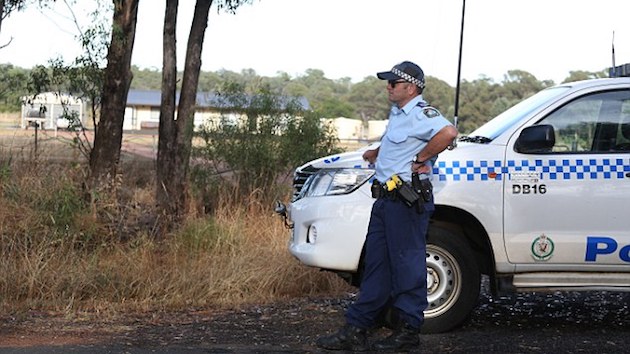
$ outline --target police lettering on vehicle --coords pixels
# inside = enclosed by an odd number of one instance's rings
[[[630,263],[630,245],[623,245],[620,249],[618,242],[613,238],[605,236],[588,236],[587,239],[586,245],[585,262],[596,262],[599,255],[605,255],[616,254],[622,261]]]

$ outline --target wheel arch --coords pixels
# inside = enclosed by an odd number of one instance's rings
[[[434,227],[438,227],[456,233],[463,235],[469,243],[470,248],[474,253],[474,257],[479,267],[481,273],[490,277],[493,292],[495,292],[496,276],[496,272],[494,252],[487,232],[479,220],[467,211],[449,206],[440,205],[436,205],[436,209],[432,217],[429,228]]]
[[[470,248],[474,253],[474,257],[479,267],[481,273],[490,277],[491,292],[497,294],[496,271],[494,253],[487,232],[481,223],[471,214],[467,211],[449,206],[440,205],[436,205],[436,209],[431,218],[429,228],[434,227],[445,229],[451,232],[461,234],[468,240]],[[363,244],[360,258],[357,267],[357,271],[353,273],[343,272],[344,273],[336,272],[350,284],[357,287],[360,286],[362,273],[364,267],[365,251],[365,244]]]

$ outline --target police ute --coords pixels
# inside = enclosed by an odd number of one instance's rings
[[[493,294],[518,291],[595,290],[630,291],[630,77],[613,77],[560,84],[543,90],[510,108],[470,134],[459,138],[455,148],[441,152],[434,166],[432,181],[436,209],[430,223],[426,256],[428,307],[425,311],[424,333],[437,333],[450,330],[462,324],[474,308],[479,297],[481,277],[487,274]],[[305,265],[335,272],[354,285],[360,285],[365,239],[372,203],[370,187],[375,167],[362,159],[363,150],[376,148],[369,146],[359,150],[321,158],[305,164],[295,170],[293,198],[288,205],[278,202],[276,211],[283,216],[290,230],[289,252]],[[625,76],[630,70],[630,64],[620,66]]]

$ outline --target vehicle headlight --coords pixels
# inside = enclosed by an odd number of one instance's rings
[[[346,169],[324,169],[320,170],[315,174],[309,177],[302,191],[302,197],[334,195],[345,194],[352,192],[372,177],[374,174],[374,169],[358,169],[348,168]]]

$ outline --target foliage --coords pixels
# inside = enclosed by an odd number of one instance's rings
[[[568,77],[562,82],[569,82],[585,80],[589,79],[602,78],[608,77],[608,72],[605,70],[598,72],[590,72],[579,70],[577,71],[570,71]]]
[[[77,216],[86,211],[78,186],[75,182],[76,170],[60,169],[58,164],[42,162],[38,164],[32,162],[27,164],[22,161],[14,161],[4,167],[4,176],[0,181],[2,193],[0,197],[2,201],[4,214],[0,213],[0,217],[14,216],[24,218],[22,223],[7,225],[15,230],[24,227],[23,231],[37,233],[44,229],[52,236],[59,238],[63,237],[76,228]],[[9,212],[9,209],[16,212]]]
[[[347,100],[355,107],[355,114],[346,117],[359,117],[362,121],[366,122],[370,120],[386,119],[388,117],[389,109],[389,104],[387,100],[387,93],[384,87],[383,82],[375,77],[368,77],[361,82],[352,86],[347,96]]]
[[[111,24],[107,19],[111,18],[107,14],[111,12],[111,8],[99,1],[99,6],[89,16],[92,18],[91,25],[84,29],[80,28],[76,21],[81,43],[84,50],[82,54],[75,58],[74,63],[68,66],[67,78],[69,83],[68,92],[87,101],[90,109],[92,121],[92,126],[96,126],[97,111],[100,107],[104,78],[104,72],[103,68],[106,62],[106,58],[110,41]]]
[[[22,103],[21,101],[21,97],[27,95],[27,78],[29,73],[28,70],[16,67],[10,64],[0,64],[0,112],[12,112],[19,111]]]
[[[213,217],[196,218],[192,215],[171,237],[159,241],[151,237],[149,228],[144,221],[151,212],[151,183],[136,183],[135,180],[145,180],[147,167],[135,168],[139,161],[129,164],[123,186],[129,197],[111,201],[119,206],[99,206],[99,210],[128,209],[129,213],[113,216],[107,224],[106,219],[93,217],[80,199],[82,177],[73,163],[50,163],[46,161],[19,160],[11,162],[11,171],[0,178],[0,312],[17,315],[29,311],[60,311],[71,315],[83,311],[105,315],[127,311],[178,309],[197,307],[236,306],[240,304],[273,302],[285,297],[340,293],[348,288],[335,275],[304,268],[286,252],[286,230],[278,219],[270,218],[270,206],[250,198],[248,206],[230,204],[223,200],[217,200],[220,206]]]
[[[222,10],[229,13],[235,14],[237,8],[244,4],[249,4],[253,1],[251,0],[221,0],[217,1],[217,10],[218,12]]]
[[[57,0],[2,0],[2,11],[0,14],[2,19],[9,17],[11,13],[24,10],[28,6],[37,5],[43,8],[44,7],[48,6],[50,2],[54,2]]]
[[[454,113],[455,89],[446,83],[446,82],[433,77],[426,77],[426,87],[423,93],[423,96],[428,103],[440,110],[443,115],[447,117],[453,117]]]
[[[26,0],[3,0],[2,3],[2,13],[0,13],[0,17],[3,19],[7,17],[13,12],[22,10],[26,5]]]
[[[381,119],[386,119],[389,107],[384,83],[372,75],[357,83],[352,83],[347,79],[332,80],[327,78],[322,70],[308,69],[305,75],[294,77],[282,72],[273,77],[259,76],[253,69],[244,69],[240,73],[224,70],[213,72],[201,72],[199,79],[199,92],[218,92],[227,82],[238,83],[246,94],[254,94],[264,87],[277,94],[281,95],[306,98],[314,114],[322,118],[333,118],[341,116],[367,121]],[[539,80],[529,73],[521,70],[509,70],[500,83],[484,76],[472,81],[463,80],[460,95],[459,120],[459,131],[465,135],[506,109],[540,89],[554,85],[552,80]],[[454,99],[455,89],[444,81],[428,76],[424,97],[430,104],[438,109],[448,118],[452,118],[454,114]],[[133,78],[131,89],[160,90],[161,80],[161,72],[154,69],[142,69],[132,66]],[[596,78],[607,77],[607,72],[571,71],[565,82]],[[19,76],[21,72],[35,76],[42,68],[37,67],[30,71],[10,66],[0,66],[0,76],[15,69],[15,75]],[[9,86],[0,82],[0,101],[2,97],[2,87],[7,87],[14,103],[20,95],[11,91]],[[183,75],[179,71],[178,79]]]
[[[14,158],[10,155],[5,159],[0,159],[0,186],[2,186],[7,182],[8,182],[11,176],[11,166],[13,159]]]
[[[281,176],[304,161],[336,152],[336,139],[330,126],[322,126],[317,115],[303,111],[297,99],[273,94],[268,88],[263,88],[255,95],[246,94],[242,86],[233,82],[224,86],[220,93],[221,103],[226,108],[220,119],[208,123],[196,134],[202,141],[201,146],[195,149],[194,156],[201,161],[212,161],[212,166],[197,164],[193,176],[206,178],[202,181],[198,180],[194,184],[198,186],[213,186],[212,179],[218,178],[230,182],[245,195],[261,190],[268,194],[273,194],[274,187]]]
[[[70,64],[65,63],[61,58],[51,58],[46,66],[41,65],[35,66],[24,80],[23,85],[28,96],[33,97],[44,92],[53,92],[59,95],[68,94],[80,99],[86,103],[92,119],[92,126],[96,126],[96,116],[100,102],[103,83],[103,71],[101,67],[105,62],[105,58],[109,42],[109,25],[106,14],[111,11],[111,3],[108,7],[102,2],[98,2],[97,7],[89,16],[92,20],[87,28],[81,28],[69,2],[64,2],[74,19],[78,34],[78,38],[82,44],[83,52]],[[70,142],[78,147],[84,157],[89,158],[92,147],[90,139],[86,137],[85,130],[86,122],[80,118],[76,112],[68,110],[68,108],[64,103],[61,118],[67,119],[69,123],[68,129],[77,133]]]
[[[385,84],[372,75],[359,82],[353,84],[346,79],[332,80],[325,77],[323,71],[315,69],[308,69],[305,75],[293,77],[281,72],[274,77],[260,77],[254,70],[248,69],[237,73],[224,70],[217,72],[200,72],[200,90],[212,92],[218,90],[223,82],[238,82],[247,93],[253,93],[263,85],[280,94],[291,96],[301,96],[307,99],[313,112],[323,118],[334,118],[340,116],[366,121],[371,120],[386,119],[389,108]],[[556,84],[550,80],[539,80],[529,73],[521,70],[509,70],[500,83],[484,76],[472,81],[464,80],[461,85],[459,115],[459,131],[463,134],[467,134],[508,108],[539,90]],[[443,81],[427,75],[427,86],[423,94],[427,102],[441,111],[447,118],[452,119],[454,114],[455,88]],[[597,72],[572,71],[565,81],[575,81],[590,78],[607,77],[605,71]],[[135,71],[137,77],[150,74],[144,70],[139,76],[139,71]],[[147,78],[142,77],[142,82],[151,81]],[[134,80],[132,87],[137,88]],[[159,72],[150,73],[159,76]]]
[[[68,180],[64,178],[61,183],[57,182],[59,187],[52,190],[50,194],[44,194],[38,202],[38,208],[44,213],[48,213],[48,218],[51,226],[56,227],[59,231],[63,231],[67,230],[74,225],[74,217],[85,210],[85,206],[79,189]],[[46,182],[52,183],[51,180]]]

